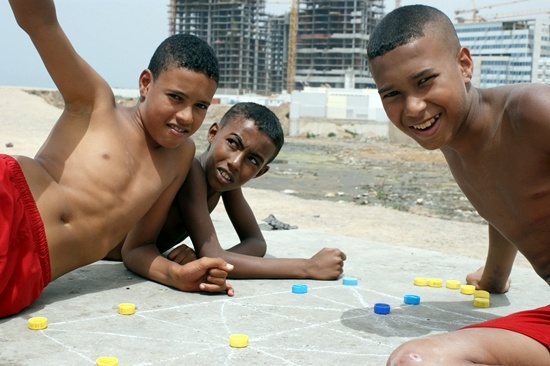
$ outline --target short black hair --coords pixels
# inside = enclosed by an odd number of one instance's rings
[[[181,33],[173,35],[167,38],[158,46],[150,60],[148,68],[151,72],[155,81],[162,72],[174,68],[184,68],[204,74],[213,80],[217,83],[219,82],[219,69],[218,60],[213,49],[204,41],[194,35]]]
[[[273,142],[276,148],[275,154],[266,162],[266,165],[273,161],[278,154],[284,144],[284,134],[279,118],[268,108],[259,104],[251,102],[241,102],[232,106],[224,115],[220,121],[220,127],[222,128],[226,125],[238,119],[243,120],[252,120],[259,131],[267,135]]]
[[[451,21],[444,13],[437,9],[426,5],[412,5],[396,8],[385,16],[377,25],[370,36],[367,48],[368,61],[383,55],[399,46],[407,44],[425,36],[425,31],[434,31],[448,46],[449,51],[456,53],[460,48],[460,43],[454,27]],[[428,30],[427,27],[434,27]]]

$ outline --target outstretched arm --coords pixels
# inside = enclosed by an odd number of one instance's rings
[[[67,110],[73,107],[82,108],[90,106],[101,96],[114,101],[111,90],[108,85],[76,52],[59,24],[53,0],[10,0],[10,4],[18,24],[30,37],[52,79],[59,90],[65,101]]]
[[[475,272],[468,275],[466,279],[467,283],[475,285],[477,289],[482,289],[496,293],[502,293],[507,292],[510,286],[510,275],[517,252],[516,247],[505,238],[491,225],[489,225],[489,248],[485,266],[480,268]]]
[[[346,257],[340,250],[325,248],[309,259],[295,258],[262,258],[266,250],[266,244],[252,212],[243,197],[240,189],[236,189],[230,192],[224,192],[224,205],[241,241],[242,242],[228,250],[224,250],[220,244],[210,214],[207,203],[206,184],[203,170],[196,161],[178,195],[178,201],[183,223],[195,248],[198,257],[220,257],[234,265],[234,270],[228,275],[232,278],[308,278],[325,280],[337,278],[342,273],[344,261]],[[186,255],[182,251],[188,251],[187,247],[177,247],[167,257],[173,260],[185,260]]]

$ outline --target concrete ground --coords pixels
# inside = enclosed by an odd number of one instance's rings
[[[322,247],[338,246],[348,255],[344,276],[357,278],[358,286],[344,286],[342,281],[252,280],[231,280],[237,294],[233,297],[195,293],[183,293],[143,279],[126,270],[121,263],[99,262],[77,270],[51,283],[37,302],[16,316],[0,320],[0,365],[94,365],[97,358],[104,356],[116,357],[121,365],[316,365],[321,364],[344,365],[383,365],[392,350],[406,340],[434,333],[450,331],[464,325],[547,304],[546,297],[536,295],[548,291],[547,286],[530,268],[516,267],[513,272],[513,289],[506,295],[491,295],[491,308],[484,309],[473,307],[472,296],[445,288],[445,279],[462,279],[466,274],[482,265],[481,261],[386,243],[374,242],[322,232],[298,229],[294,230],[264,232],[269,244],[269,254],[276,257],[309,257]],[[224,213],[214,212],[213,218],[220,237],[228,238],[235,235]],[[412,280],[417,276],[443,279],[443,288],[415,287]],[[250,338],[247,348],[232,348],[227,344],[231,334],[245,334]],[[36,316],[47,317],[49,326],[43,330],[28,330],[28,319]],[[138,307],[134,315],[118,315],[117,304],[132,302]],[[378,302],[390,304],[392,313],[386,315],[374,314],[373,307]],[[421,305],[404,305],[404,294],[418,294],[421,298]],[[295,294],[291,292],[292,284],[307,284],[307,294]]]

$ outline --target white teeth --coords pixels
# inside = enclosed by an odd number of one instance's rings
[[[185,133],[185,130],[180,128],[177,126],[172,125],[171,127],[177,132],[180,133]]]
[[[413,126],[412,127],[417,130],[423,130],[432,126],[435,121],[436,121],[436,117],[435,117],[421,124]]]
[[[223,178],[227,180],[230,180],[230,176],[225,172],[221,170],[220,169],[220,173]]]

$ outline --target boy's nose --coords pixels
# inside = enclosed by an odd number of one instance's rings
[[[176,118],[179,124],[192,124],[193,120],[193,118],[192,107],[185,107],[176,113]]]
[[[237,152],[233,154],[232,154],[228,160],[228,162],[231,168],[238,171],[243,158],[243,153],[241,152]]]
[[[426,104],[422,98],[419,98],[414,96],[410,96],[406,98],[405,110],[405,114],[408,116],[412,117],[416,117],[426,108]]]

